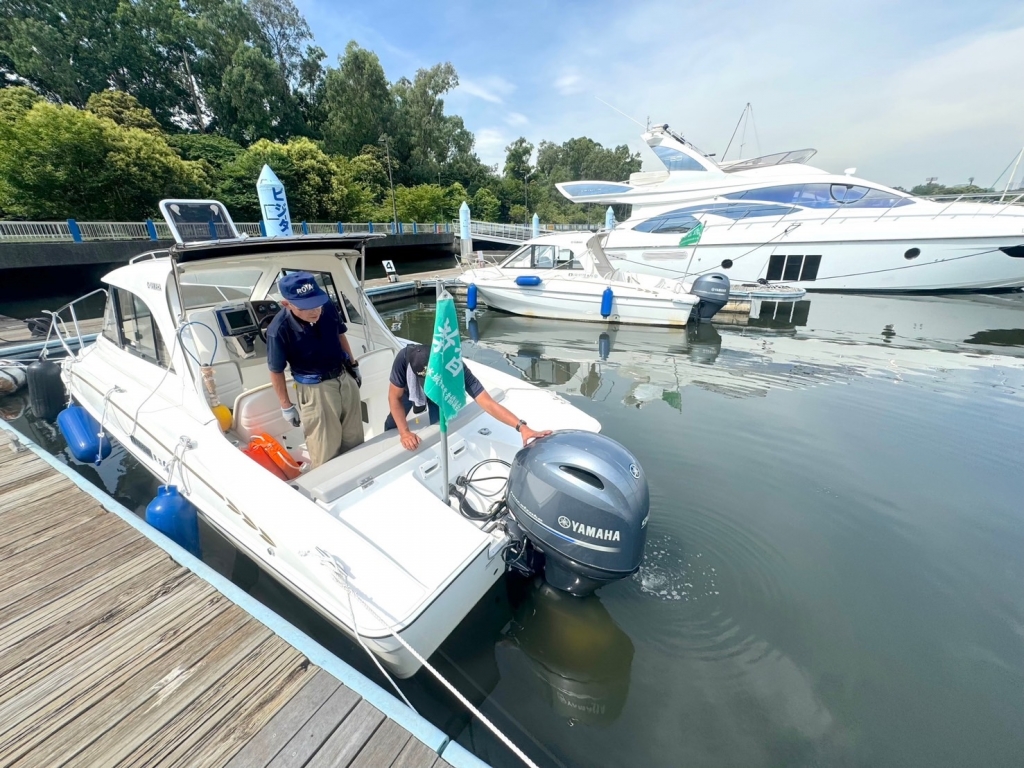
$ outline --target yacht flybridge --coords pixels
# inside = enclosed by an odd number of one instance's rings
[[[609,233],[604,248],[615,267],[657,275],[692,278],[713,272],[725,274],[734,282],[765,280],[771,283],[781,282],[814,291],[947,291],[1008,289],[1024,286],[1024,206],[1015,205],[1023,196],[1009,197],[998,203],[938,202],[924,199],[849,175],[832,174],[807,164],[816,151],[807,149],[720,164],[664,125],[653,128],[642,136],[664,165],[666,170],[633,174],[628,183],[577,180],[556,185],[564,196],[576,203],[631,204],[632,215]]]
[[[209,525],[302,600],[379,657],[399,677],[414,674],[422,658],[431,654],[507,567],[543,573],[551,585],[580,595],[637,570],[643,550],[649,502],[646,481],[631,453],[598,433],[599,423],[557,395],[476,363],[473,371],[494,398],[536,427],[561,430],[523,450],[520,435],[469,403],[448,426],[447,455],[452,488],[442,486],[442,440],[437,427],[419,424],[420,447],[408,452],[394,432],[381,434],[388,411],[388,375],[401,345],[366,298],[356,272],[366,238],[341,235],[266,239],[240,237],[226,210],[216,201],[163,201],[160,206],[177,242],[168,250],[144,255],[105,276],[108,297],[102,335],[63,362],[62,378],[72,398],[157,478],[176,483]],[[347,322],[349,341],[360,363],[365,444],[309,471],[303,432],[284,420],[269,380],[264,331],[279,310],[277,280],[291,269],[312,272]],[[274,442],[302,471],[285,480],[244,452],[254,440]],[[218,421],[219,404],[230,406],[230,419]]]

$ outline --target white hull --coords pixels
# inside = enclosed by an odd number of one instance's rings
[[[695,298],[684,294],[672,299],[655,295],[646,295],[624,284],[612,284],[613,291],[612,312],[607,318],[601,315],[602,293],[608,284],[595,285],[594,290],[583,293],[560,284],[567,281],[545,281],[544,286],[532,287],[518,286],[511,280],[501,282],[476,278],[468,273],[462,277],[465,282],[475,282],[484,302],[496,309],[518,315],[585,322],[681,327],[686,327]]]
[[[679,277],[709,272],[721,272],[734,281],[753,281],[764,278],[812,291],[914,292],[977,291],[1024,287],[1024,259],[1010,257],[998,249],[1011,241],[1007,238],[982,238],[861,241],[839,240],[797,241],[768,245],[756,242],[717,243],[709,236],[697,246],[683,249],[670,245],[636,244],[635,240],[616,231],[610,234],[605,250],[616,268],[665,277]],[[783,257],[817,255],[821,257],[815,280],[788,280],[769,275],[772,255]],[[904,256],[913,247],[922,251],[916,258],[908,259]],[[730,268],[722,268],[725,261],[732,261]]]
[[[241,240],[231,247],[257,250],[237,258],[219,258],[219,245],[205,258],[184,264],[178,285],[168,258],[144,259],[109,273],[104,281],[117,288],[116,301],[108,301],[104,335],[63,362],[63,379],[70,395],[159,480],[176,484],[210,526],[336,628],[362,642],[399,677],[412,676],[420,663],[396,638],[396,634],[426,659],[505,571],[502,552],[509,541],[504,529],[466,518],[439,498],[443,446],[438,428],[411,422],[423,441],[414,452],[403,449],[396,432],[381,435],[387,412],[388,377],[399,343],[360,292],[352,270],[356,252],[338,259],[338,246],[312,239],[267,253]],[[235,301],[208,303],[204,286],[248,274],[246,292],[260,300],[272,294],[281,269],[312,269],[328,276],[349,307],[360,306],[364,316],[351,321],[346,335],[361,366],[365,443],[286,483],[242,452],[254,435],[270,434],[296,462],[308,459],[302,430],[285,421],[270,379],[263,342],[253,336],[246,347],[227,331],[221,312],[235,312]],[[474,372],[494,398],[538,428],[599,430],[599,424],[563,399],[484,365],[473,365]],[[447,451],[451,479],[484,460],[510,461],[522,447],[521,436],[471,403],[450,423]],[[198,358],[212,371],[219,400],[234,405],[230,430],[222,432],[207,400]],[[143,323],[124,313],[127,299],[151,312]],[[491,502],[476,495],[477,509]],[[180,467],[167,476],[177,458]]]

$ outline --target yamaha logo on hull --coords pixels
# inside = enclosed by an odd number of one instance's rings
[[[639,468],[635,463],[631,463],[629,467],[630,472],[632,476],[636,479],[640,479],[640,472]]]

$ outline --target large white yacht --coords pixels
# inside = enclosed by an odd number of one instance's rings
[[[557,395],[480,364],[472,368],[490,395],[533,426],[557,431],[524,449],[520,434],[469,403],[448,426],[447,451],[437,426],[419,425],[420,446],[411,452],[402,446],[396,431],[381,433],[388,413],[388,378],[395,355],[404,343],[393,335],[365,296],[355,270],[364,244],[360,236],[319,236],[267,239],[242,237],[218,201],[164,201],[160,204],[177,242],[167,251],[149,253],[103,277],[109,295],[100,338],[64,360],[62,376],[70,396],[156,477],[175,484],[213,528],[306,603],[375,654],[399,677],[411,676],[421,665],[416,655],[429,656],[508,566],[535,570],[540,552],[549,584],[561,577],[561,588],[582,594],[639,568],[646,523],[647,485],[636,462],[615,454],[622,447],[598,435],[599,423]],[[264,331],[279,310],[278,279],[292,269],[312,272],[348,325],[347,337],[359,362],[365,443],[311,470],[302,430],[285,421],[270,381]],[[592,499],[633,489],[638,517],[624,520],[630,504],[609,500],[603,522],[573,528],[560,510],[546,508],[560,482]],[[277,467],[300,465],[302,471],[282,478],[265,462],[253,461],[252,447],[275,443]],[[547,474],[542,482],[526,467],[531,458],[563,446],[557,459],[536,465]],[[516,479],[531,480],[531,489],[549,489],[545,499],[531,500]],[[573,526],[586,519],[587,501],[572,506]],[[565,451],[565,439],[589,445],[585,451]],[[606,464],[585,466],[600,453]]]
[[[719,271],[735,282],[763,280],[790,284],[812,291],[914,292],[1011,289],[1024,286],[1024,206],[1016,205],[1024,196],[1009,196],[997,203],[940,202],[924,199],[849,175],[833,174],[806,164],[816,151],[807,149],[720,164],[663,124],[642,135],[667,170],[632,174],[629,182],[575,181],[556,185],[564,196],[576,203],[631,204],[631,216],[610,232],[604,248],[617,269],[688,278]]]

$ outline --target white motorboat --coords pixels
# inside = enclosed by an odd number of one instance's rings
[[[927,200],[846,174],[839,176],[806,164],[816,151],[807,149],[721,164],[665,126],[656,126],[642,136],[667,169],[633,174],[628,183],[577,180],[556,185],[564,196],[577,203],[631,204],[631,217],[610,231],[604,248],[614,267],[661,276],[692,278],[714,272],[724,273],[734,282],[766,280],[818,291],[912,292],[1009,289],[1024,286],[1024,206],[1018,205],[1024,194],[989,203]]]
[[[388,411],[388,375],[402,341],[393,336],[364,294],[355,270],[365,238],[340,235],[266,239],[240,237],[225,209],[215,201],[163,201],[160,206],[177,241],[169,250],[146,254],[104,276],[108,297],[101,337],[63,361],[62,378],[72,398],[156,477],[176,483],[211,527],[309,606],[370,650],[401,678],[414,674],[421,664],[406,644],[423,657],[431,654],[507,567],[537,566],[541,551],[547,580],[565,590],[586,592],[639,566],[647,520],[630,503],[609,503],[610,517],[579,529],[542,500],[528,502],[522,490],[512,497],[518,478],[534,479],[529,461],[566,443],[561,438],[615,443],[598,435],[599,423],[560,397],[480,364],[472,368],[491,395],[537,428],[580,431],[554,434],[523,451],[520,435],[469,403],[449,425],[446,453],[450,476],[462,498],[452,501],[443,474],[442,438],[437,427],[419,423],[420,448],[407,452],[394,432],[381,434]],[[294,463],[308,462],[302,431],[284,420],[269,379],[264,330],[280,308],[276,284],[285,272],[299,269],[313,273],[348,324],[348,337],[360,363],[365,444],[286,481],[243,452],[261,435],[272,437]],[[587,482],[620,469],[613,460],[606,468],[576,467],[571,456],[549,470],[557,474],[568,467],[576,474],[544,479],[549,489],[562,482],[596,493]],[[646,482],[635,462],[623,461],[620,476],[604,478],[606,494],[636,484],[636,502],[646,501]],[[189,229],[216,229],[224,241],[188,242]],[[231,405],[230,425],[218,421],[219,402]],[[474,468],[486,463],[485,478],[474,480]]]
[[[514,314],[574,321],[684,327],[693,316],[706,321],[729,302],[729,280],[720,275],[708,275],[697,281],[687,282],[678,279],[622,272],[612,266],[600,245],[605,236],[582,232],[563,232],[529,240],[498,266],[477,268],[465,271],[457,278],[471,291],[475,290],[490,307]]]

